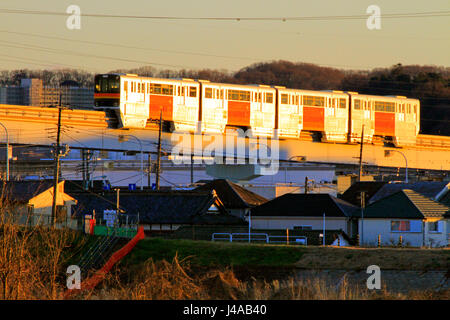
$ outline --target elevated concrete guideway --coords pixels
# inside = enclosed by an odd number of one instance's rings
[[[144,153],[157,153],[158,131],[154,129],[132,130],[115,128],[114,119],[108,117],[104,112],[83,110],[64,110],[62,114],[61,144],[67,144],[73,149],[83,149],[117,151],[141,151],[140,145],[137,139],[141,141]],[[14,145],[29,145],[50,146],[56,142],[57,122],[57,109],[20,106],[0,105],[0,121],[8,130],[9,142]],[[279,161],[293,159],[297,156],[306,156],[307,162],[346,164],[357,165],[358,161],[360,145],[324,143],[298,140],[279,140]],[[450,147],[431,147],[419,146],[406,148],[395,148],[404,154],[408,161],[408,168],[415,169],[441,170],[446,171],[450,170]],[[388,167],[405,167],[405,160],[400,154],[395,153],[390,157],[385,157],[385,150],[394,149],[378,145],[364,144],[363,159],[365,165]],[[240,138],[233,145],[245,145],[246,156],[265,145],[270,150],[276,151],[276,143],[270,140],[261,142]],[[179,142],[171,140],[177,137],[163,131],[162,138],[163,151],[170,153]],[[198,156],[209,144],[210,136],[204,136],[200,146],[196,146],[194,151]],[[6,135],[4,130],[0,130],[0,143],[6,143]],[[232,157],[236,155],[236,146],[231,153],[225,153]],[[224,146],[227,139],[222,138]],[[118,137],[125,136],[125,141]],[[137,138],[127,137],[131,135]]]

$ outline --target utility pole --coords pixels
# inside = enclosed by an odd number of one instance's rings
[[[363,228],[364,218],[365,200],[365,193],[363,190],[361,193],[361,232],[360,241],[360,245],[363,244],[364,239],[363,236]]]
[[[81,168],[82,174],[83,186],[83,190],[86,190],[86,177],[85,160],[85,155],[86,157],[85,149],[82,149],[82,170]]]
[[[59,170],[60,148],[60,143],[61,121],[61,114],[62,110],[61,101],[61,92],[60,95],[58,110],[58,118],[57,139],[55,149],[55,155],[54,174],[53,191],[53,195],[51,223],[54,228],[56,224],[56,212],[57,192],[59,180],[59,174],[60,170]]]
[[[159,129],[158,148],[157,163],[156,182],[156,190],[159,190],[159,184],[161,161],[161,145],[162,127],[162,109],[160,113]]]
[[[120,190],[118,187],[116,190],[116,213],[118,214],[120,209],[118,208],[120,208],[119,203]]]
[[[190,171],[191,181],[191,185],[193,185],[194,181],[194,156],[192,151],[191,154],[191,166]]]
[[[364,135],[364,124],[362,125],[361,142],[360,149],[359,166],[359,180],[360,182],[362,177],[363,171],[362,173],[363,169],[362,162],[363,153]]]
[[[308,192],[308,177],[305,177],[305,188],[304,193],[307,194]]]
[[[148,153],[148,176],[147,174],[148,180],[148,187],[151,187],[151,172],[152,168],[151,157],[151,153]]]
[[[10,171],[9,160],[10,156],[9,151],[9,136],[8,131],[6,127],[6,126],[1,123],[0,122],[0,126],[1,126],[5,129],[6,137],[6,181],[9,181]]]

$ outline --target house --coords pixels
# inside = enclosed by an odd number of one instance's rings
[[[447,236],[448,220],[448,214],[450,207],[439,203],[415,191],[407,189],[403,189],[368,205],[363,211],[362,216],[360,211],[357,211],[355,216],[359,217],[358,226],[361,242],[365,245],[377,245],[379,235],[382,245],[394,245],[398,244],[400,240],[400,235],[404,245],[419,247],[424,246],[448,246]]]
[[[343,200],[337,198],[328,194],[286,194],[269,201],[251,210],[251,224],[253,229],[275,229],[308,230],[323,230],[325,223],[325,230],[341,230],[351,237],[356,234],[356,225],[352,218],[359,209],[355,206]]]
[[[448,184],[448,182],[434,181],[421,181],[423,182],[407,183],[388,183],[383,186],[370,198],[369,203],[372,203],[386,197],[396,193],[401,190],[406,189],[412,190],[429,198],[433,198],[437,196],[440,191]],[[368,203],[366,201],[366,206]]]
[[[42,225],[47,226],[52,224],[53,186],[53,180],[35,180],[31,181],[4,181],[4,187],[1,199],[2,207],[8,215],[16,223],[33,226],[36,225]],[[72,228],[76,226],[71,218],[71,207],[76,204],[76,200],[72,197],[64,192],[64,180],[58,183],[58,190],[56,202],[56,208],[57,222],[56,226],[66,226]]]
[[[216,179],[198,187],[194,190],[199,191],[210,191],[214,190],[222,202],[227,212],[242,219],[246,217],[251,208],[255,207],[268,201],[267,199],[241,186],[226,179]]]
[[[446,205],[450,206],[450,183],[449,183],[444,186],[444,188],[434,197],[434,201],[435,200]]]
[[[122,224],[126,221],[132,223],[137,221],[144,227],[144,231],[148,234],[154,232],[172,232],[184,226],[200,225],[203,226],[239,226],[246,225],[245,221],[228,213],[221,200],[217,195],[215,191],[155,191],[151,192],[121,192],[119,198],[119,205],[122,216]],[[83,193],[76,195],[78,202],[77,206],[74,207],[76,216],[80,219],[80,224],[85,214],[89,215],[95,212],[97,223],[102,223],[104,210],[116,210],[117,206],[117,195],[113,192],[106,192],[101,194]]]
[[[370,199],[388,182],[376,181],[359,181],[352,184],[339,198],[344,200],[356,206],[361,206],[361,193],[364,192],[365,196],[365,203],[368,204]]]

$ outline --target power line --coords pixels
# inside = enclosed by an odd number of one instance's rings
[[[165,64],[131,59],[120,58],[108,56],[103,56],[83,53],[70,50],[58,49],[53,48],[34,45],[25,44],[16,42],[1,40],[0,42],[3,43],[3,46],[22,49],[41,51],[50,53],[55,54],[59,54],[74,55],[80,57],[80,56],[93,58],[100,59],[104,59],[120,61],[124,62],[139,63],[150,65],[179,68],[187,68],[186,66],[178,65]]]
[[[119,48],[132,49],[151,51],[176,54],[191,55],[210,57],[223,58],[231,59],[252,60],[266,60],[262,58],[243,57],[237,56],[232,56],[220,55],[205,53],[197,52],[181,51],[161,49],[144,47],[135,46],[118,44],[114,44],[95,41],[81,40],[77,40],[65,38],[54,36],[42,35],[10,31],[6,30],[0,30],[0,33],[7,33],[48,39],[58,40],[62,41],[75,42],[96,45],[115,47]]]
[[[323,16],[315,16],[273,17],[198,17],[176,16],[151,16],[129,15],[99,14],[93,13],[83,13],[82,17],[103,18],[128,19],[161,20],[183,20],[232,21],[283,21],[319,21],[342,20],[356,20],[367,19],[368,15],[367,14],[359,15],[345,15]],[[394,13],[383,13],[381,17],[390,19],[403,18],[414,18],[450,16],[450,11],[431,11],[429,12]],[[62,16],[68,16],[67,12],[45,11],[39,11],[19,9],[0,9],[0,14],[16,14],[39,15]]]

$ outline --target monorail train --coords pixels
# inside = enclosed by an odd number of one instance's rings
[[[115,109],[122,127],[127,128],[145,128],[149,120],[159,120],[161,113],[164,123],[169,124],[173,130],[208,133],[223,133],[227,127],[251,128],[254,135],[259,136],[273,137],[275,132],[280,139],[299,139],[301,131],[319,132],[323,142],[332,142],[353,143],[361,140],[362,129],[364,124],[364,140],[369,143],[374,141],[374,137],[381,137],[390,141],[397,146],[414,145],[420,128],[420,102],[416,99],[409,99],[403,96],[380,96],[360,94],[353,92],[290,89],[278,86],[254,85],[240,85],[208,82],[204,80],[180,79],[168,79],[141,77],[131,74],[101,74],[95,76],[95,90],[94,97],[96,109]]]

